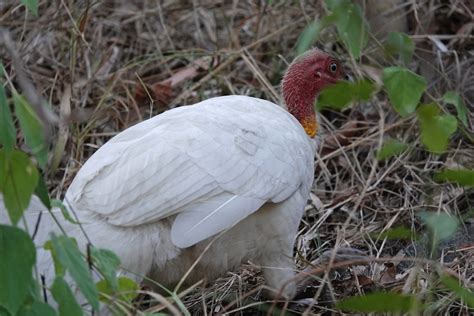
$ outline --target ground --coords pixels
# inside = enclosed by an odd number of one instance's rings
[[[337,246],[357,248],[378,259],[366,265],[359,265],[329,273],[324,268],[294,302],[286,304],[266,300],[261,290],[262,276],[251,263],[206,288],[197,288],[180,299],[191,314],[238,313],[248,315],[285,311],[297,313],[334,312],[333,302],[343,298],[382,289],[408,293],[431,292],[431,313],[468,313],[467,306],[445,291],[437,290],[430,275],[439,265],[471,286],[474,281],[474,230],[471,226],[474,197],[474,191],[451,184],[441,184],[433,181],[433,173],[446,166],[470,168],[474,166],[473,124],[474,88],[474,40],[472,36],[474,8],[470,1],[360,1],[372,30],[372,39],[358,61],[350,57],[333,28],[326,28],[314,44],[340,57],[345,67],[354,78],[367,77],[380,80],[380,69],[392,63],[375,44],[384,39],[388,31],[396,30],[409,33],[416,44],[415,56],[409,67],[428,80],[427,100],[440,98],[447,90],[455,90],[461,95],[468,109],[468,125],[453,136],[446,151],[438,155],[430,153],[422,146],[415,115],[401,118],[393,109],[385,93],[377,93],[370,102],[357,103],[344,111],[321,110],[321,142],[316,160],[316,177],[295,247],[297,265],[302,271],[325,251]],[[49,133],[52,147],[47,183],[51,196],[60,198],[84,161],[112,136],[135,123],[177,106],[195,103],[208,97],[231,94],[249,95],[280,103],[279,82],[283,72],[296,53],[296,41],[307,24],[326,15],[328,11],[323,1],[104,1],[39,1],[39,13],[36,18],[17,1],[8,0],[0,5],[0,25],[9,31],[29,77],[37,90],[51,105],[59,120]],[[401,262],[393,257],[413,257],[414,249],[430,258],[423,238],[429,235],[418,215],[422,211],[435,211],[456,216],[464,223],[458,234],[440,246],[430,259]],[[411,145],[403,154],[385,161],[376,160],[377,151],[389,136]],[[378,233],[402,226],[421,236],[417,243],[404,239],[385,239]],[[164,309],[152,295],[138,300],[136,306],[143,311]],[[15,71],[8,53],[0,46],[0,55],[8,75],[16,82]]]

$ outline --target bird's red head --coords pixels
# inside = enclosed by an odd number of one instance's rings
[[[304,128],[307,134],[311,137],[316,136],[318,129],[318,125],[314,108],[314,103],[320,91],[325,87],[341,80],[344,76],[344,72],[338,60],[326,53],[320,50],[315,48],[296,58],[289,66],[283,78],[281,86],[283,97],[290,113],[297,118]]]

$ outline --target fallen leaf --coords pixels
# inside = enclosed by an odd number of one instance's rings
[[[357,275],[357,282],[363,287],[374,284],[374,281],[370,278],[368,276],[362,275]]]
[[[153,102],[162,106],[167,106],[170,102],[173,93],[173,89],[180,85],[181,83],[194,78],[204,71],[208,71],[212,67],[217,66],[218,62],[210,56],[205,56],[194,61],[189,65],[178,70],[170,77],[155,83],[139,82],[136,83],[134,96],[136,103],[141,106],[147,103],[151,96]]]
[[[397,273],[395,265],[392,263],[385,263],[386,269],[382,272],[379,283],[380,282],[383,285],[389,284],[395,282],[396,280],[396,275]]]
[[[151,88],[155,102],[160,105],[165,106],[170,102],[172,94],[172,88],[171,83],[166,82],[164,83],[159,82],[159,83],[154,84]]]

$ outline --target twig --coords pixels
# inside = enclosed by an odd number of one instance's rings
[[[232,52],[228,59],[216,68],[210,72],[190,88],[186,90],[176,97],[170,105],[170,108],[174,108],[182,101],[186,98],[194,91],[198,89],[203,83],[208,82],[211,78],[233,62],[240,57],[243,52],[269,39],[293,26],[298,23],[301,19],[292,24],[288,24],[277,30],[244,47],[236,51]]]
[[[62,156],[68,139],[69,133],[69,123],[71,112],[71,85],[66,85],[62,94],[60,104],[60,114],[59,129],[55,147],[53,157],[52,156],[50,171],[51,175],[54,175],[61,161]]]

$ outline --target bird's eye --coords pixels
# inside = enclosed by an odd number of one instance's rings
[[[336,63],[334,62],[330,64],[329,67],[329,71],[334,74],[335,73],[336,73],[338,67]]]

